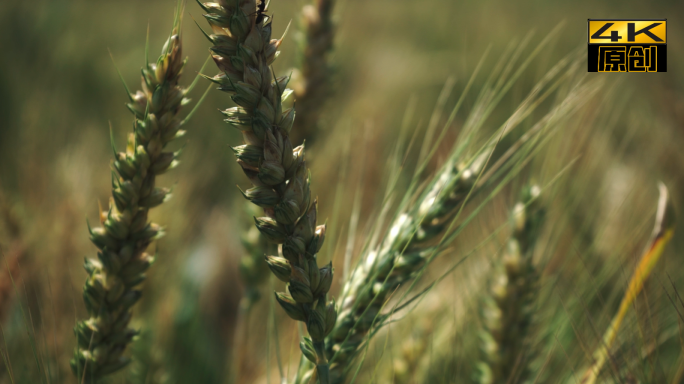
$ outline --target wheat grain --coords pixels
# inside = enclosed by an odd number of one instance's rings
[[[214,45],[211,49],[214,59],[221,73],[210,79],[220,85],[219,89],[231,94],[231,98],[238,106],[222,112],[227,116],[226,121],[242,132],[245,144],[233,149],[244,172],[254,187],[243,192],[245,198],[264,209],[265,217],[255,218],[256,226],[269,241],[281,245],[283,257],[269,256],[266,261],[277,278],[288,283],[289,293],[276,293],[277,301],[291,318],[304,322],[311,338],[303,341],[301,346],[305,356],[317,364],[317,371],[322,384],[328,384],[328,365],[324,350],[324,338],[331,332],[337,317],[335,302],[327,302],[327,294],[331,286],[333,273],[332,264],[319,268],[316,259],[325,237],[326,225],[317,226],[317,201],[311,202],[310,179],[305,160],[303,146],[293,148],[289,134],[295,118],[294,108],[283,110],[283,101],[291,92],[286,89],[289,77],[273,78],[270,66],[275,59],[282,39],[271,39],[271,24],[258,8],[255,0],[228,1],[224,0],[219,3],[199,4],[207,12],[205,16],[214,33],[207,36]]]
[[[481,333],[481,348],[486,360],[478,364],[479,373],[478,380],[482,384],[524,383],[528,376],[527,362],[532,357],[524,354],[532,352],[525,348],[526,336],[533,316],[537,277],[537,271],[532,261],[534,246],[543,222],[544,211],[538,199],[540,189],[536,186],[526,187],[520,202],[515,205],[511,217],[513,231],[509,240],[503,257],[492,280],[491,290],[482,307],[484,328]]]
[[[112,174],[112,196],[108,210],[100,213],[102,227],[89,228],[91,241],[99,248],[98,260],[86,259],[85,268],[89,275],[83,289],[83,299],[90,318],[79,322],[74,329],[78,343],[71,365],[74,373],[83,382],[92,383],[126,366],[131,360],[123,354],[127,346],[138,333],[127,326],[132,316],[131,307],[141,298],[141,291],[136,287],[145,280],[145,272],[154,261],[154,257],[145,252],[149,244],[164,233],[160,226],[148,221],[148,211],[170,197],[169,189],[155,187],[155,177],[177,166],[179,153],[163,151],[168,143],[185,134],[181,127],[183,123],[178,115],[181,106],[186,103],[185,90],[178,84],[185,62],[182,57],[182,51],[180,30],[182,9],[178,9],[171,37],[167,41],[156,63],[148,63],[142,71],[142,90],[130,95],[128,107],[135,117],[134,133],[129,135],[126,152],[115,152],[114,168],[117,172]]]

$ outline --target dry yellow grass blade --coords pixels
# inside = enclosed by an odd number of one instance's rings
[[[673,236],[675,225],[675,217],[674,208],[670,200],[667,188],[663,183],[659,183],[660,195],[657,208],[655,226],[649,242],[629,283],[628,288],[621,302],[619,309],[605,333],[602,342],[593,355],[593,363],[586,371],[581,381],[582,384],[595,384],[599,374],[609,356],[610,349],[617,336],[621,324],[627,312],[643,288],[644,284],[663,252],[664,248]]]

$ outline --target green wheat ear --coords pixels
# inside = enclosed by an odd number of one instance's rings
[[[304,6],[302,14],[303,27],[305,34],[301,48],[302,54],[300,68],[293,70],[294,95],[297,105],[297,117],[290,135],[291,143],[306,140],[309,144],[316,139],[318,122],[325,102],[331,94],[330,86],[331,67],[328,57],[334,36],[334,29],[332,21],[332,12],[335,0],[316,0],[315,5],[311,4]],[[259,289],[268,274],[268,268],[264,260],[264,256],[269,253],[267,240],[255,227],[251,226],[240,233],[240,240],[247,253],[240,259],[240,275],[245,287],[245,293],[240,303],[241,312],[246,314],[261,297]],[[247,203],[245,210],[252,216],[258,215],[258,206]],[[202,31],[208,39],[213,39]],[[249,199],[248,195],[243,192],[244,196]]]
[[[340,313],[333,331],[326,339],[326,347],[330,362],[330,374],[332,383],[343,383],[354,368],[352,363],[368,345],[371,338],[385,323],[393,311],[382,311],[393,292],[403,285],[407,287],[404,296],[411,290],[430,263],[460,232],[472,217],[477,215],[483,203],[473,211],[463,223],[455,225],[463,209],[485,186],[495,186],[488,199],[497,194],[506,183],[518,173],[535,144],[531,139],[546,125],[551,117],[558,118],[569,114],[585,102],[578,95],[591,95],[595,90],[595,86],[588,84],[577,88],[566,97],[567,103],[559,104],[522,136],[501,157],[493,159],[494,165],[488,164],[500,139],[513,129],[520,121],[517,116],[527,116],[538,104],[529,101],[546,96],[531,92],[505,125],[473,154],[468,154],[472,149],[472,136],[482,125],[487,114],[474,114],[468,118],[464,134],[438,173],[421,189],[408,189],[399,208],[380,241],[365,248],[362,256],[350,279],[346,281],[341,296]],[[570,60],[558,63],[538,84],[539,89],[546,86]],[[506,92],[505,87],[493,92],[498,96],[480,101],[482,108],[491,112],[500,98],[500,92]],[[454,108],[445,127],[453,121],[469,86],[467,84],[464,92]],[[306,383],[312,373],[301,368],[297,383]],[[396,308],[400,310],[428,290],[424,290]],[[427,152],[427,159],[434,155],[435,146]],[[442,130],[436,143],[444,136]],[[567,70],[570,74],[574,69],[570,66]],[[525,62],[516,73],[525,68]],[[499,75],[492,74],[490,80]],[[507,82],[512,84],[515,77]]]
[[[521,200],[514,207],[511,217],[513,231],[508,241],[504,255],[497,266],[497,270],[493,278],[490,291],[483,304],[482,309],[484,328],[481,333],[481,348],[485,359],[476,366],[479,370],[478,383],[483,384],[524,383],[528,375],[527,364],[530,360],[529,351],[525,347],[526,338],[534,311],[538,274],[532,260],[536,241],[544,220],[544,210],[537,198],[541,192],[537,185],[524,188]]]
[[[155,258],[146,252],[148,245],[163,234],[162,227],[148,221],[148,210],[161,204],[170,197],[170,189],[155,186],[156,176],[176,167],[179,152],[164,151],[168,143],[183,135],[183,122],[178,115],[182,105],[186,103],[186,90],[177,84],[186,61],[182,58],[181,33],[182,6],[179,1],[172,32],[156,62],[147,64],[142,70],[142,90],[129,94],[130,100],[126,107],[135,115],[134,132],[129,135],[126,150],[115,154],[112,177],[112,196],[108,210],[100,213],[102,227],[89,228],[91,241],[99,248],[98,260],[86,259],[85,266],[88,276],[83,289],[83,299],[90,318],[79,322],[74,329],[78,345],[71,363],[72,370],[81,383],[94,383],[126,366],[131,360],[123,355],[128,345],[139,332],[128,327],[132,315],[131,308],[141,298],[141,291],[137,288],[145,279],[145,273]]]
[[[206,37],[214,44],[210,49],[221,74],[209,79],[220,85],[219,89],[230,94],[233,102],[239,106],[223,111],[227,122],[243,133],[244,145],[233,148],[239,164],[254,187],[243,192],[246,199],[263,208],[264,216],[254,218],[257,229],[271,242],[281,245],[283,256],[268,256],[266,262],[275,276],[288,284],[288,293],[276,293],[276,298],[283,309],[292,319],[304,322],[310,337],[304,345],[312,350],[302,348],[306,356],[315,361],[321,384],[328,384],[328,365],[324,350],[324,340],[334,327],[337,316],[335,303],[327,299],[333,276],[332,264],[319,268],[316,258],[325,238],[326,225],[317,225],[317,203],[310,193],[310,177],[304,157],[304,146],[293,147],[290,136],[295,116],[294,107],[283,111],[283,102],[292,92],[285,88],[290,80],[288,76],[274,78],[270,65],[276,58],[282,39],[271,39],[272,25],[263,18],[257,18],[257,2],[253,0],[222,0],[217,3],[199,3],[207,13],[205,17],[214,32]]]
[[[314,142],[320,130],[316,129],[325,103],[331,93],[331,83],[330,79],[332,71],[328,56],[331,50],[335,31],[332,20],[332,12],[335,0],[316,0],[314,4],[306,5],[303,9],[302,15],[305,37],[301,49],[302,53],[301,62],[299,70],[295,69],[293,73],[293,87],[295,100],[297,104],[297,117],[290,135],[291,142],[297,142],[307,140],[307,144]],[[241,242],[247,253],[240,259],[240,274],[245,287],[245,294],[241,301],[241,309],[245,314],[260,298],[259,287],[263,284],[268,273],[267,265],[264,261],[264,255],[268,253],[268,243],[263,235],[259,235],[258,230],[253,226],[241,233]],[[258,215],[258,208],[251,204],[247,204],[245,210],[252,213],[251,216]],[[206,38],[213,39],[205,33]],[[294,75],[300,71],[302,75]],[[244,197],[250,198],[243,192]]]

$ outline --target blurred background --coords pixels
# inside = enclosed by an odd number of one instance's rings
[[[682,1],[550,1],[338,0],[335,9],[336,35],[331,60],[334,67],[333,92],[306,153],[312,173],[312,192],[319,197],[320,218],[328,220],[327,255],[341,272],[346,251],[358,258],[366,228],[376,218],[387,178],[388,156],[395,148],[407,107],[415,108],[407,124],[422,132],[427,127],[445,83],[454,86],[443,102],[447,111],[453,107],[480,59],[490,49],[471,91],[426,173],[431,174],[447,156],[486,78],[506,48],[530,35],[528,53],[556,27],[558,32],[529,65],[484,125],[488,133],[500,126],[551,66],[574,51],[585,53],[587,18],[668,18],[668,73],[651,74],[585,74],[583,61],[576,77],[605,82],[599,94],[563,125],[521,175],[503,189],[468,226],[457,245],[427,270],[426,284],[504,223],[522,185],[533,179],[549,183],[570,162],[546,198],[549,209],[540,262],[544,298],[540,317],[566,331],[543,345],[550,364],[571,360],[579,365],[611,318],[631,272],[652,228],[659,179],[666,183],[680,212],[684,204],[684,44],[676,37],[684,35]],[[96,248],[89,242],[86,221],[98,219],[98,201],[105,205],[110,195],[110,123],[118,146],[122,146],[134,120],[123,104],[128,100],[108,50],[131,91],[139,88],[148,25],[151,55],[158,54],[171,28],[176,0],[114,1],[50,0],[10,1],[0,3],[0,195],[1,202],[0,345],[5,363],[0,365],[0,383],[10,383],[9,366],[16,383],[75,382],[67,365],[75,344],[72,327],[85,313],[81,297],[84,257],[96,257]],[[285,369],[298,362],[296,325],[274,307],[270,293],[282,283],[266,282],[248,320],[238,318],[244,288],[238,269],[245,251],[240,239],[252,223],[236,185],[248,185],[228,146],[241,144],[240,133],[224,124],[218,110],[234,106],[227,95],[213,89],[188,124],[181,167],[161,177],[157,184],[174,187],[174,198],[151,212],[152,219],[166,228],[167,236],[152,246],[158,255],[135,311],[134,326],[143,332],[134,350],[139,362],[111,382],[172,383],[278,382],[277,349]],[[419,353],[406,382],[427,382],[430,373],[447,382],[465,382],[471,374],[466,352],[475,341],[467,332],[478,327],[478,294],[485,288],[481,279],[499,253],[501,240],[493,239],[431,291],[420,306],[373,343],[357,382],[400,382],[396,362]],[[681,364],[677,309],[684,314],[684,306],[665,294],[684,290],[684,232],[680,227],[647,288],[649,309],[643,317],[632,315],[629,324],[643,339],[625,343],[623,355],[641,360],[642,349],[663,345],[662,362],[640,371],[654,383],[675,382]],[[273,68],[277,74],[287,74],[300,65],[303,0],[272,0],[274,36],[281,36],[291,19],[292,23]],[[188,1],[184,22],[183,50],[189,58],[184,74],[186,85],[193,81],[208,56],[208,44],[189,15],[205,26],[200,7]],[[551,98],[520,125],[529,128],[558,101]],[[357,225],[349,227],[355,197],[361,200]],[[209,84],[202,80],[190,96],[197,101]],[[332,292],[339,292],[343,273],[337,273]],[[448,112],[436,117],[438,124],[446,122]],[[211,62],[203,73],[216,74]],[[408,153],[408,164],[418,154]],[[417,134],[417,148],[424,136]]]

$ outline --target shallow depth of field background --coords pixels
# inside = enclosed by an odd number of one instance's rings
[[[586,18],[668,18],[668,74],[588,74],[587,81],[601,76],[607,81],[602,102],[587,106],[529,165],[469,226],[451,252],[442,255],[423,278],[428,283],[504,223],[522,185],[532,178],[546,182],[573,159],[580,159],[564,174],[548,198],[549,212],[540,267],[560,281],[553,289],[545,285],[546,315],[562,317],[565,301],[587,302],[586,310],[564,313],[586,327],[577,331],[578,341],[560,339],[550,362],[581,354],[584,342],[589,353],[614,312],[636,260],[650,233],[657,195],[656,181],[665,181],[680,212],[684,209],[684,52],[683,2],[603,1],[549,2],[545,1],[339,0],[336,8],[335,95],[327,105],[318,135],[306,144],[312,175],[312,192],[319,197],[320,219],[329,221],[328,245],[320,260],[334,259],[336,270],[333,295],[341,288],[350,215],[359,180],[363,180],[362,203],[354,253],[361,248],[368,223],[374,219],[386,180],[387,158],[394,148],[407,104],[417,103],[411,125],[424,130],[443,84],[452,76],[457,83],[445,107],[450,110],[488,46],[491,53],[429,170],[434,170],[446,156],[486,76],[508,44],[532,32],[531,48],[562,22],[561,31],[527,69],[484,127],[490,132],[509,116],[546,70],[567,54],[586,45]],[[40,382],[37,365],[44,366],[52,383],[75,382],[67,366],[75,343],[71,327],[86,314],[81,299],[83,257],[95,257],[95,248],[88,240],[86,218],[96,223],[98,202],[106,204],[110,191],[109,123],[121,148],[134,120],[124,105],[126,96],[108,52],[109,48],[130,90],[138,89],[149,22],[151,57],[159,52],[171,26],[175,0],[116,1],[38,0],[0,3],[0,190],[19,231],[0,221],[1,269],[0,294],[0,348],[8,355],[17,383]],[[233,106],[226,94],[212,90],[188,126],[181,167],[161,177],[157,184],[174,187],[173,199],[152,211],[152,219],[165,227],[168,235],[151,248],[159,253],[135,311],[134,326],[144,331],[138,345],[150,348],[148,367],[161,383],[224,383],[231,377],[237,309],[243,291],[237,267],[243,250],[238,236],[251,223],[236,185],[248,185],[228,146],[240,144],[239,133],[225,125],[218,110]],[[482,280],[505,235],[479,250],[427,295],[423,303],[406,318],[375,338],[357,382],[393,382],[393,361],[401,357],[414,336],[429,345],[421,353],[435,358],[417,368],[454,377],[469,377],[470,361],[445,363],[444,342],[450,340],[453,351],[472,347],[472,339],[462,335],[478,331],[477,314],[477,297],[486,290]],[[271,305],[271,293],[281,282],[262,288],[263,297],[246,322],[244,345],[238,347],[241,382],[279,382],[271,311],[275,311],[279,351],[286,369],[299,358],[295,323]],[[680,226],[647,287],[648,318],[674,319],[684,308],[664,294],[684,290],[684,224]],[[274,17],[274,37],[282,34],[289,20],[293,22],[273,69],[282,76],[298,65],[299,14],[306,0],[271,0],[270,12]],[[189,85],[208,55],[208,45],[189,15],[205,26],[198,4],[188,1],[184,24],[184,53],[190,57],[183,76]],[[649,345],[658,323],[631,314],[631,329],[649,329],[632,342],[637,349]],[[677,336],[661,370],[669,381],[677,370],[680,345]],[[5,261],[18,243],[26,249],[18,267],[12,268],[16,289],[9,283]],[[191,95],[196,101],[209,84],[202,80]],[[0,363],[0,383],[10,383],[5,366]],[[112,382],[125,383],[133,367]],[[574,348],[566,357],[561,346],[566,343]],[[625,357],[641,353],[626,348]],[[211,62],[204,73],[215,74]],[[531,119],[542,117],[543,106]],[[602,294],[600,304],[589,301]]]

